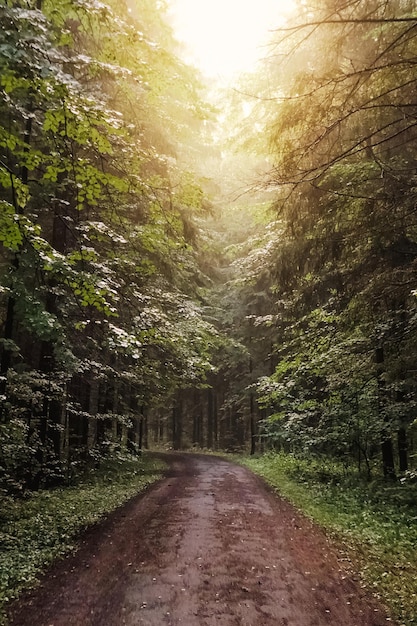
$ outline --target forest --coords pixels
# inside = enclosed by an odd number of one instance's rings
[[[417,243],[416,198],[415,8],[413,1],[318,0],[300,4],[292,22],[273,33],[268,53],[256,73],[241,76],[238,87],[211,100],[199,72],[179,59],[179,45],[164,16],[164,2],[107,2],[92,0],[8,0],[1,7],[1,218],[1,488],[12,494],[70,482],[77,472],[122,447],[138,452],[148,446],[196,447],[228,451],[273,449],[336,458],[371,475],[382,471],[386,477],[413,476],[417,357],[416,274]]]
[[[233,89],[214,89],[196,68],[181,59],[181,47],[166,17],[167,2],[155,0],[0,0],[0,496],[16,498],[69,485],[123,451],[139,456],[146,449],[202,450],[249,454],[286,454],[295,459],[321,462],[369,481],[376,479],[390,485],[413,485],[416,479],[417,365],[417,14],[414,0],[297,0],[291,20],[272,32],[267,52],[255,71],[240,75]]]

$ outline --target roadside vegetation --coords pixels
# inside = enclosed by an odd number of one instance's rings
[[[81,531],[103,519],[106,515],[146,488],[161,477],[163,466],[162,462],[146,454],[140,458],[124,454],[101,462],[99,468],[84,474],[74,485],[47,491],[32,492],[26,497],[19,498],[5,497],[0,500],[0,541],[2,548],[0,555],[0,625],[5,623],[5,605],[24,589],[34,585],[40,573],[58,557],[75,549]]]
[[[353,469],[348,469],[333,461],[304,459],[284,453],[269,453],[260,457],[242,458],[241,462],[265,479],[275,489],[305,514],[325,529],[329,536],[337,540],[342,552],[341,560],[345,563],[347,571],[360,575],[361,584],[371,590],[380,601],[387,606],[393,619],[397,619],[402,626],[413,626],[417,624],[417,596],[415,583],[417,572],[417,478],[410,474],[398,483],[387,482],[381,479],[372,481],[361,479]]]

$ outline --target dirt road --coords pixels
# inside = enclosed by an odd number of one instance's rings
[[[387,623],[386,615],[344,571],[336,553],[322,533],[288,504],[270,492],[261,481],[246,470],[216,457],[177,454],[169,457],[172,468],[166,479],[121,509],[86,534],[78,552],[55,565],[43,579],[39,588],[13,608],[11,626],[155,626],[172,625],[195,626],[381,626]]]

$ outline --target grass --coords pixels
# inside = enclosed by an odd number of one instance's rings
[[[242,463],[261,476],[282,495],[334,537],[344,553],[345,560],[354,571],[360,574],[362,585],[372,591],[387,607],[392,618],[397,620],[402,626],[417,626],[417,485],[413,483],[390,483],[380,480],[369,483],[336,464],[301,460],[286,454],[268,454],[262,457],[241,459]]]
[[[2,499],[0,503],[0,544],[2,548],[0,554],[0,625],[5,623],[5,607],[9,601],[16,598],[22,590],[34,585],[40,573],[56,558],[74,549],[79,535],[82,530],[98,521],[161,477],[163,466],[161,462],[145,454],[142,458],[126,457],[103,461],[99,469],[89,473],[74,486],[47,491],[41,491],[31,494],[29,498],[16,500],[9,497]]]

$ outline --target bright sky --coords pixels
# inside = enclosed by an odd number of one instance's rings
[[[206,74],[213,77],[228,78],[235,73],[252,69],[256,60],[265,56],[266,50],[264,46],[271,30],[283,24],[285,17],[293,7],[293,0],[169,0],[176,38],[186,43],[188,54],[186,60],[196,65]]]

